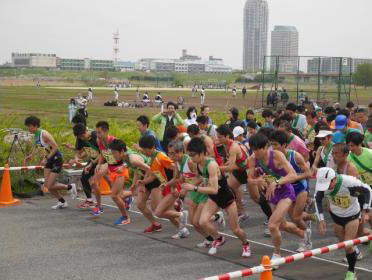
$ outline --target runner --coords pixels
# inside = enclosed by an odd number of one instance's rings
[[[287,147],[300,153],[304,158],[306,162],[309,160],[309,150],[306,146],[305,142],[299,137],[293,133],[293,128],[289,122],[284,120],[282,121],[281,121],[279,125],[278,130],[281,130],[285,132],[288,138],[288,142]]]
[[[201,133],[206,135],[210,137],[216,144],[217,137],[216,126],[212,124],[208,124],[208,117],[201,115],[196,118],[196,121],[201,131]]]
[[[324,218],[322,202],[324,196],[327,196],[330,206],[330,214],[335,224],[334,229],[335,234],[340,241],[355,239],[357,236],[359,221],[361,217],[365,216],[369,213],[371,204],[372,194],[370,187],[354,177],[346,175],[337,175],[333,169],[326,167],[319,169],[317,173],[316,192],[315,191],[316,205],[316,213],[319,220],[319,232],[324,236],[326,232],[326,223]],[[357,259],[357,255],[353,246],[345,248],[346,256],[349,265],[345,280],[351,280],[356,279],[355,270],[355,264]],[[365,202],[361,211],[358,201],[358,196],[362,196]]]
[[[125,225],[131,222],[128,211],[128,207],[124,201],[122,197],[122,193],[125,182],[125,180],[129,180],[129,176],[124,159],[128,157],[126,153],[127,153],[127,148],[125,143],[121,140],[117,139],[113,139],[108,146],[109,150],[112,156],[116,163],[114,168],[109,162],[109,173],[111,184],[111,197],[114,202],[120,211],[121,215],[114,223],[116,225]],[[142,163],[141,167],[145,170],[149,170],[148,166]],[[130,156],[129,159],[130,162]]]
[[[239,221],[240,223],[249,217],[245,213],[243,203],[243,193],[241,189],[241,185],[247,184],[247,180],[248,158],[249,157],[248,150],[245,146],[238,143],[229,138],[231,135],[231,131],[227,125],[220,125],[217,129],[217,134],[218,142],[224,145],[225,149],[228,159],[223,166],[220,166],[220,170],[224,173],[229,171],[230,175],[227,180],[229,186],[233,191],[236,197],[236,201],[238,213]]]
[[[332,135],[333,135],[332,131],[328,130],[320,130],[318,134],[317,133],[316,138],[320,139],[321,145],[317,150],[315,158],[313,164],[311,167],[312,170],[315,175],[320,164],[320,161],[322,161],[323,166],[333,168],[335,168],[335,164],[333,159],[332,152],[333,144],[331,140],[332,140]]]
[[[306,118],[304,115],[300,114],[297,113],[297,105],[293,103],[289,103],[286,107],[286,112],[289,113],[292,119],[292,127],[298,129],[303,135],[306,127],[307,127],[307,123]]]
[[[100,182],[103,178],[112,188],[117,176],[118,177],[121,177],[125,175],[122,169],[122,164],[123,164],[121,160],[116,160],[109,146],[114,139],[117,139],[113,136],[109,135],[109,124],[105,121],[100,121],[96,124],[97,142],[100,152],[100,153],[94,175],[91,181],[91,185],[95,189],[96,203],[96,207],[92,211],[92,215],[97,216],[101,215],[104,211],[101,203]]]
[[[183,156],[184,147],[182,142],[177,140],[169,142],[171,143],[168,146],[168,154],[173,161],[176,165],[175,174],[173,174],[173,178],[167,184],[163,190],[163,197],[156,208],[155,213],[156,216],[162,218],[167,218],[174,225],[178,228],[178,232],[171,237],[174,239],[179,239],[184,238],[190,235],[190,233],[186,226],[188,219],[188,211],[181,211],[183,212],[176,211],[174,206],[177,199],[179,199],[181,191],[181,178],[180,167],[184,168],[186,158],[182,157],[182,158],[179,157],[182,152]]]
[[[166,169],[172,170],[174,174],[176,167],[172,160],[162,152],[155,150],[155,141],[154,136],[148,135],[143,137],[139,140],[139,144],[142,149],[144,154],[150,158],[149,167],[150,165],[151,173],[146,174],[143,180],[138,180],[137,183],[138,188],[137,202],[137,206],[144,216],[146,218],[151,222],[150,226],[144,230],[144,233],[150,233],[162,231],[162,226],[154,217],[146,203],[151,194],[151,208],[154,212],[162,199],[162,188],[167,185],[171,178],[166,173]]]
[[[76,155],[74,161],[71,163],[75,162],[77,165],[81,159],[85,157],[88,158],[88,162],[83,170],[81,178],[81,183],[83,187],[83,190],[86,196],[86,200],[79,204],[77,208],[94,208],[95,205],[92,198],[92,187],[93,185],[95,194],[99,192],[97,184],[91,184],[91,179],[94,175],[97,164],[99,157],[99,147],[97,141],[97,132],[88,130],[86,126],[81,123],[77,123],[73,128],[73,132],[76,138],[76,142],[75,147]]]
[[[297,177],[296,172],[281,152],[269,149],[269,141],[267,137],[261,134],[257,134],[249,139],[249,144],[252,149],[254,154],[249,159],[249,180],[262,188],[266,188],[266,197],[271,203],[273,211],[269,221],[269,227],[274,248],[272,259],[280,258],[281,235],[280,230],[281,229],[298,236],[302,239],[306,237],[306,231],[300,229],[293,223],[286,221],[285,217],[292,206],[296,199],[294,188],[291,183],[296,181]],[[274,265],[273,270],[279,267]]]
[[[47,131],[40,128],[40,119],[34,116],[30,116],[25,119],[24,123],[28,128],[29,132],[35,134],[34,142],[35,144],[30,154],[24,158],[25,163],[29,162],[36,155],[41,155],[42,159],[39,165],[44,166],[44,187],[48,189],[49,191],[58,201],[56,205],[52,206],[52,209],[62,209],[68,207],[67,203],[60,193],[61,190],[66,190],[70,191],[72,199],[77,198],[77,190],[75,184],[69,184],[67,185],[55,182],[62,169],[63,161],[62,153],[58,150],[58,146],[52,135]]]
[[[224,164],[220,155],[217,151],[217,148],[213,141],[209,136],[202,134],[198,125],[192,124],[194,125],[190,125],[187,129],[187,132],[192,139],[195,138],[199,138],[203,140],[207,148],[207,154],[212,157],[215,158],[216,162],[220,165]]]
[[[289,214],[292,220],[296,223],[297,227],[305,231],[306,231],[305,239],[302,239],[299,244],[299,248],[295,251],[299,252],[303,252],[307,250],[311,250],[312,246],[311,237],[311,225],[307,226],[305,221],[311,221],[311,215],[304,212],[304,211],[308,197],[309,189],[309,184],[308,180],[312,175],[311,171],[309,167],[305,162],[304,158],[297,152],[286,148],[288,139],[286,134],[282,131],[276,131],[270,136],[270,141],[273,149],[279,151],[283,153],[294,169],[297,174],[295,182],[292,183],[296,196],[296,200],[294,204],[289,211]]]
[[[148,117],[144,115],[140,115],[136,120],[136,124],[137,128],[141,135],[141,137],[148,135],[152,135],[155,139],[156,150],[163,151],[161,144],[154,131],[151,131],[153,130],[149,128],[150,124],[150,121]],[[133,147],[137,150],[142,152],[141,149],[138,144],[134,144]]]
[[[207,156],[207,150],[205,142],[199,138],[192,139],[188,145],[188,152],[190,157],[195,164],[197,164],[198,176],[204,181],[200,186],[196,186],[189,184],[183,184],[184,189],[208,195],[208,199],[203,208],[200,219],[200,223],[201,227],[206,234],[212,236],[214,240],[208,253],[211,255],[216,255],[218,248],[224,244],[226,240],[224,236],[220,235],[211,220],[220,207],[227,212],[231,228],[234,234],[242,241],[243,250],[242,257],[249,257],[251,254],[251,250],[250,245],[243,230],[239,227],[237,209],[233,192],[232,192],[228,186],[226,178],[222,174],[215,160]]]

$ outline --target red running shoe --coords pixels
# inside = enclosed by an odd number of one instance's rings
[[[161,224],[157,225],[152,224],[152,225],[145,229],[144,232],[145,233],[149,233],[158,232],[162,231],[162,226]]]

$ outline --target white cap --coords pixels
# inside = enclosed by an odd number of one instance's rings
[[[336,172],[332,169],[328,167],[324,167],[319,169],[318,169],[316,177],[317,179],[315,189],[317,191],[325,191],[329,189],[330,184],[331,180],[335,178],[336,174]]]
[[[333,133],[332,131],[324,130],[320,130],[318,134],[315,136],[318,138],[323,138],[327,136],[332,135]]]
[[[236,126],[233,130],[233,134],[234,138],[238,137],[240,135],[245,133],[243,132],[245,132],[243,127],[239,126]]]

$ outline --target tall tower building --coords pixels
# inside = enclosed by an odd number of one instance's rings
[[[268,5],[266,0],[247,0],[244,7],[244,24],[243,28],[244,32],[243,51],[243,68],[244,70],[257,72],[263,70],[263,65],[264,57],[267,53],[268,24]]]
[[[278,71],[286,73],[296,73],[298,65],[298,59],[289,56],[298,56],[299,50],[299,34],[296,27],[292,26],[274,26],[274,29],[271,33],[271,56],[281,56],[279,57],[271,57],[271,69],[273,72],[278,64]]]

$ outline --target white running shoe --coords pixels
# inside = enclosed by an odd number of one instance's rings
[[[59,201],[58,200],[57,204],[51,207],[53,209],[60,209],[67,208],[68,206],[67,202],[66,201],[63,203]]]
[[[271,237],[271,233],[268,226],[266,226],[263,233],[264,237]]]
[[[187,225],[188,219],[188,212],[189,211],[185,210],[181,212],[180,219],[180,229],[182,229]]]
[[[299,253],[307,251],[312,249],[311,234],[311,229],[307,229],[305,232],[305,234],[304,239],[301,239],[300,243],[299,241],[299,246],[296,252],[300,252]]]
[[[171,237],[173,239],[180,239],[188,237],[190,234],[189,230],[185,227],[183,228],[176,233],[176,234]]]
[[[72,199],[76,199],[77,197],[77,191],[76,184],[69,184],[71,187],[70,191],[71,197]]]
[[[249,257],[251,256],[251,252],[250,243],[246,243],[248,244],[243,245],[242,257]]]
[[[197,244],[196,247],[201,248],[207,248],[211,247],[212,243],[212,241],[209,241],[205,239],[203,242]]]
[[[220,216],[219,217],[216,221],[217,225],[218,223],[219,229],[220,231],[224,231],[226,227],[226,223],[223,212],[221,211],[220,211],[216,213]]]
[[[215,239],[217,240],[214,240],[211,247],[208,252],[209,255],[216,255],[217,253],[218,248],[223,245],[226,241],[224,236],[222,236],[221,240]]]
[[[281,257],[280,255],[273,253],[271,260],[271,264],[273,260],[280,259]],[[271,266],[273,270],[277,270],[279,267],[279,265],[271,265]]]

